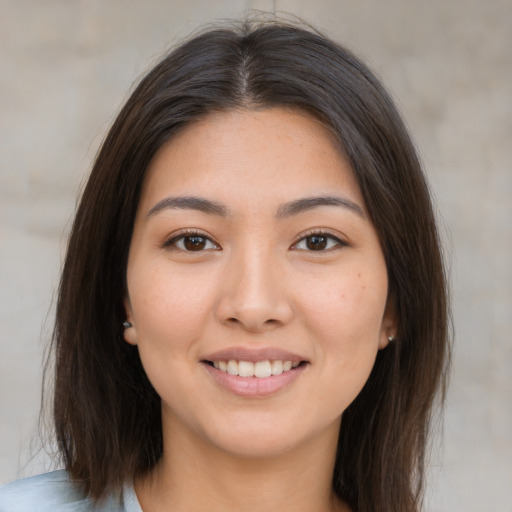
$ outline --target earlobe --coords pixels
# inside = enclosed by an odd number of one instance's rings
[[[126,342],[132,345],[137,345],[137,340],[136,329],[133,321],[133,317],[129,301],[126,297],[124,300],[124,307],[126,315],[126,320],[122,324],[124,330],[123,337]]]
[[[395,341],[395,336],[391,334],[387,335],[384,331],[380,336],[379,340],[378,349],[381,350],[385,348],[391,343]]]
[[[124,333],[124,340],[128,343],[132,345],[137,345],[137,340],[135,328],[131,323],[131,327],[127,328],[125,328]]]
[[[394,305],[394,301],[390,298],[387,303],[385,313],[383,319],[380,337],[378,346],[379,350],[386,348],[390,344],[396,342],[396,335],[398,328],[398,324],[395,306]]]

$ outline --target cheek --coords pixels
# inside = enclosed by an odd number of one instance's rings
[[[197,340],[201,339],[208,321],[212,287],[196,274],[179,272],[175,269],[170,270],[166,261],[158,264],[144,266],[144,273],[138,272],[136,266],[133,267],[134,272],[128,274],[128,287],[137,335],[137,345],[142,363],[148,377],[157,392],[165,402],[178,403],[191,390],[183,388],[184,383],[193,382],[194,364],[197,348]]]
[[[210,283],[206,282],[201,276],[193,273],[184,273],[174,269],[170,270],[165,262],[146,269],[144,273],[133,271],[133,279],[129,280],[130,301],[132,306],[139,344],[164,345],[170,349],[179,345],[183,346],[196,337],[204,324],[211,309],[210,305],[212,301],[211,291],[215,287]]]
[[[318,286],[305,307],[309,306],[308,313],[304,315],[308,322],[307,329],[315,347],[315,360],[321,371],[322,379],[318,379],[317,398],[310,412],[318,417],[327,414],[330,421],[340,416],[358,395],[368,379],[376,359],[385,303],[386,288],[377,291],[371,288],[357,273],[353,276],[338,280],[325,287]]]
[[[314,286],[308,287],[308,292],[303,301],[312,312],[311,319],[318,319],[318,329],[331,327],[334,331],[345,332],[351,332],[355,335],[380,328],[383,318],[387,294],[387,283],[372,274],[365,275],[361,272],[343,274],[341,277],[331,276],[324,280],[316,280]]]
[[[359,367],[363,373],[370,370],[378,349],[387,294],[387,280],[383,280],[379,273],[366,273],[357,271],[352,273],[345,273],[337,279],[331,276],[328,281],[316,280],[316,286],[307,288],[315,291],[308,294],[303,303],[307,311],[304,315],[310,335],[316,338],[319,356],[326,359],[326,363],[339,368],[341,364],[345,370],[356,371]]]

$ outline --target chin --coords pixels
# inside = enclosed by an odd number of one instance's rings
[[[219,441],[217,445],[223,452],[237,458],[256,459],[270,459],[291,453],[302,443],[294,442],[290,439],[272,438],[271,436],[265,437],[260,434],[259,437],[241,435],[234,438]]]
[[[204,433],[209,442],[225,453],[239,458],[262,459],[268,459],[293,453],[321,438],[325,440],[325,436],[332,440],[333,450],[336,449],[340,421],[338,417],[334,422],[323,426],[317,425],[308,425],[304,421],[288,422],[281,422],[274,417],[259,422],[253,421],[249,424],[245,422],[228,429],[224,428]]]

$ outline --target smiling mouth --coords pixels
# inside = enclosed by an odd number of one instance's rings
[[[254,362],[239,360],[220,360],[218,361],[205,361],[203,362],[221,371],[230,375],[251,378],[266,378],[283,374],[291,371],[300,366],[307,364],[307,361],[293,362],[289,360],[267,360]]]

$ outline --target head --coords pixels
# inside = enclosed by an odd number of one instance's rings
[[[420,497],[426,439],[433,402],[443,382],[447,356],[447,301],[440,246],[428,188],[411,140],[389,96],[372,73],[347,50],[320,35],[291,26],[272,24],[253,27],[211,30],[189,40],[164,58],[141,82],[118,115],[100,151],[82,197],[73,226],[61,282],[55,332],[56,373],[55,396],[55,425],[63,458],[73,477],[84,481],[91,494],[98,498],[107,487],[116,487],[126,479],[151,470],[162,455],[161,400],[144,371],[135,337],[125,342],[122,324],[131,314],[129,261],[143,198],[155,168],[177,140],[200,132],[198,127],[239,116],[243,121],[252,111],[261,119],[296,116],[318,126],[345,167],[377,240],[385,272],[386,290],[382,311],[394,341],[380,344],[361,390],[343,411],[333,478],[333,489],[356,510],[414,510]]]

